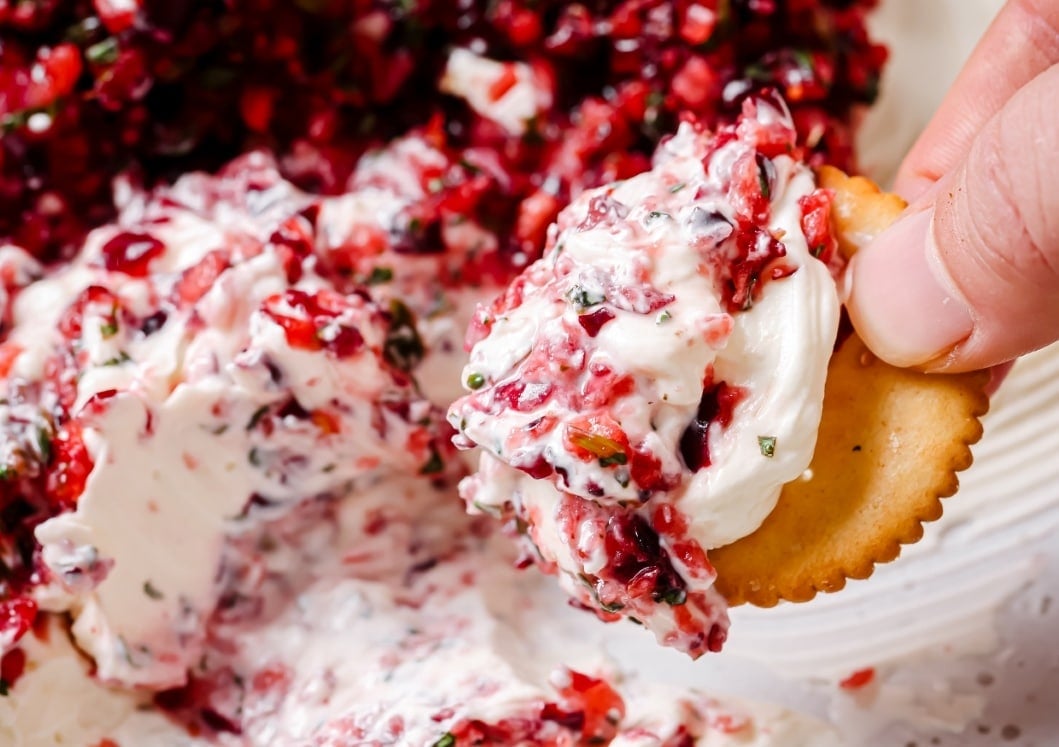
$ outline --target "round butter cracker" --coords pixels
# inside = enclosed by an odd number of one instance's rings
[[[716,586],[731,604],[775,605],[779,601],[807,601],[820,592],[838,591],[848,579],[868,578],[876,564],[896,559],[901,546],[921,539],[923,523],[941,517],[941,498],[952,495],[958,488],[957,472],[971,465],[970,446],[982,436],[980,418],[988,408],[988,372],[949,375],[929,374],[893,367],[874,357],[855,333],[843,341],[830,360],[821,423],[814,459],[804,477],[785,486],[776,507],[754,534],[708,553],[718,573]],[[897,196],[883,193],[871,182],[824,166],[817,175],[819,184],[834,191],[832,218],[842,253],[848,257],[899,216],[906,204]]]

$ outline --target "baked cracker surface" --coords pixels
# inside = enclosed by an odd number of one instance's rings
[[[708,554],[718,573],[716,586],[732,605],[747,603],[769,607],[780,601],[808,601],[818,593],[843,589],[847,579],[868,578],[876,564],[896,559],[902,546],[922,538],[922,523],[938,519],[942,513],[941,499],[957,492],[957,473],[971,465],[970,446],[982,436],[980,418],[988,410],[988,372],[949,375],[929,374],[893,367],[876,358],[854,333],[842,342],[829,363],[821,425],[813,460],[804,477],[785,486],[774,510],[753,534]],[[818,184],[834,191],[832,218],[842,253],[848,257],[898,217],[906,205],[898,196],[882,192],[871,181],[824,166],[818,174]]]

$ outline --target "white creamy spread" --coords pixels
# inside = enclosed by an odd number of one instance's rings
[[[118,225],[94,231],[76,262],[28,286],[16,299],[9,343],[22,349],[11,371],[16,380],[39,381],[56,352],[71,344],[78,376],[71,412],[82,425],[84,442],[93,464],[75,510],[47,521],[36,530],[44,560],[55,580],[36,594],[47,609],[72,609],[77,643],[95,658],[99,676],[106,681],[157,688],[181,684],[201,645],[204,623],[217,601],[219,565],[225,538],[245,524],[310,498],[329,499],[384,473],[442,469],[430,428],[437,419],[408,376],[383,360],[394,320],[382,306],[358,295],[337,296],[309,265],[293,280],[274,232],[297,217],[309,200],[282,181],[260,155],[252,155],[230,167],[228,182],[192,176],[146,201],[133,199]],[[104,248],[113,238],[143,231],[162,247],[143,278],[102,267]],[[180,299],[181,283],[217,250],[231,253],[195,299]],[[92,287],[110,289],[105,301],[87,302],[81,314],[79,339],[69,342],[60,328],[71,302]],[[231,187],[232,173],[260,183],[239,203],[221,197],[212,205],[203,196]],[[381,216],[395,198],[390,193],[366,191],[358,196]],[[156,331],[144,332],[143,321],[164,313]],[[307,323],[310,328],[306,342],[292,336]]]
[[[802,229],[802,201],[816,190],[812,171],[783,153],[766,155],[761,130],[794,134],[788,114],[770,101],[759,101],[739,126],[709,136],[687,125],[660,147],[652,170],[613,185],[586,192],[561,213],[544,257],[525,271],[493,305],[479,309],[470,339],[474,344],[463,377],[469,393],[448,410],[463,446],[479,445],[484,451],[479,473],[466,481],[463,495],[475,510],[517,516],[545,567],[557,565],[575,598],[606,613],[630,614],[629,599],[604,594],[608,566],[625,562],[610,529],[618,515],[634,513],[656,529],[663,549],[689,589],[708,589],[714,577],[702,551],[732,542],[757,528],[774,506],[783,485],[801,475],[812,459],[821,412],[826,371],[837,330],[839,303],[829,266],[813,257]],[[658,608],[634,612],[664,642],[673,642],[673,609]],[[652,590],[656,601],[668,601],[673,584]],[[721,599],[700,600],[717,620]],[[597,518],[570,520],[571,510]],[[695,652],[696,643],[676,643]]]
[[[671,690],[634,678],[620,678],[594,648],[556,642],[548,631],[582,619],[578,612],[559,609],[544,579],[528,578],[512,566],[504,544],[474,540],[455,500],[444,502],[409,479],[377,484],[340,508],[324,540],[317,533],[284,535],[285,551],[266,560],[269,574],[311,577],[294,598],[280,599],[284,590],[260,588],[247,597],[268,597],[265,625],[247,618],[212,626],[212,639],[194,673],[204,700],[196,704],[238,720],[241,732],[197,738],[144,706],[144,696],[102,687],[68,641],[62,626],[53,620],[42,638],[30,633],[23,641],[27,669],[7,698],[0,698],[0,743],[21,747],[72,744],[96,745],[106,736],[118,745],[163,745],[177,747],[276,745],[394,744],[418,747],[434,745],[448,733],[489,726],[500,744],[515,744],[513,734],[532,734],[544,744],[565,744],[575,737],[561,724],[576,723],[585,700],[561,692],[583,676],[616,681],[614,688],[600,682],[595,698],[622,715],[613,726],[596,716],[621,747],[655,747],[666,744],[706,747],[822,747],[833,743],[829,730],[819,722],[777,707],[719,700],[691,690]],[[429,525],[446,527],[465,545],[436,566],[408,573],[414,557],[392,551],[403,546],[383,538],[392,564],[362,576],[341,559],[359,551],[365,538],[360,501],[384,506],[383,496],[401,508],[434,504]],[[57,719],[52,706],[57,696],[70,704]],[[577,676],[563,665],[576,666]]]

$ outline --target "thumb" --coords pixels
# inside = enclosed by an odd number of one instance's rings
[[[954,372],[983,368],[1007,361],[1059,339],[1059,126],[1059,67],[1051,67],[1020,89],[978,134],[963,163],[912,206],[906,214],[855,256],[847,271],[847,305],[853,325],[876,355],[895,365]]]

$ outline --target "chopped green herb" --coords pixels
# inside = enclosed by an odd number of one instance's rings
[[[374,267],[366,280],[367,285],[376,285],[388,282],[393,279],[393,270],[388,267]]]
[[[456,743],[456,738],[451,732],[447,732],[437,739],[431,747],[455,747]]]
[[[774,436],[759,436],[758,438],[759,448],[762,455],[769,458],[774,457],[776,448],[777,438]]]
[[[429,192],[434,193],[440,192],[444,187],[444,183],[442,179],[438,177],[436,177],[429,180],[427,186]]]
[[[687,186],[685,182],[680,182],[670,187],[669,192],[674,194],[679,192]]]
[[[571,303],[580,309],[584,309],[604,303],[606,300],[606,296],[599,292],[587,290],[579,285],[574,285],[567,294],[567,297]]]
[[[616,465],[624,465],[628,463],[628,458],[624,451],[618,451],[618,452],[599,458],[598,462],[601,467],[606,467]]]
[[[125,351],[120,351],[118,355],[103,362],[101,365],[107,367],[117,366],[122,364],[131,360],[131,358]]]
[[[619,464],[625,464],[627,460],[623,446],[618,442],[605,436],[584,431],[580,429],[571,427],[569,434],[569,439],[572,444],[596,456],[601,462],[605,459],[613,458],[620,454],[622,461],[613,462]]]
[[[85,51],[85,58],[90,62],[98,64],[109,64],[117,61],[119,50],[117,38],[110,37],[106,39],[90,46]]]
[[[200,75],[201,84],[205,89],[214,90],[226,87],[232,83],[238,78],[238,74],[234,69],[214,66],[204,69]]]
[[[90,17],[79,21],[68,28],[65,33],[65,39],[74,43],[83,44],[90,40],[92,36],[100,27],[101,23],[99,19]]]
[[[112,321],[101,325],[100,328],[100,332],[103,338],[109,338],[114,336],[118,332],[119,328],[117,321]]]
[[[614,472],[614,476],[616,480],[622,488],[627,488],[631,480],[630,474],[628,469],[620,468]]]
[[[37,439],[37,443],[42,463],[46,465],[50,463],[53,455],[52,441],[52,437],[44,428],[38,429]]]
[[[678,606],[683,605],[686,601],[687,595],[685,589],[670,589],[660,595],[660,600],[671,606]]]
[[[465,158],[461,158],[458,162],[461,167],[468,171],[471,175],[477,174],[481,172],[480,168],[476,166]]]
[[[407,225],[407,230],[411,233],[418,233],[422,228],[423,223],[421,219],[417,217],[410,219]]]
[[[426,475],[439,473],[444,469],[444,464],[440,455],[435,449],[432,449],[430,457],[428,460],[420,470],[420,474]]]
[[[260,466],[261,462],[261,456],[256,446],[250,449],[248,456],[248,460],[251,465],[256,466]]]
[[[390,325],[383,349],[383,356],[388,363],[405,372],[411,371],[422,359],[425,353],[424,346],[416,327],[414,315],[404,303],[395,299],[389,305]]]
[[[320,470],[324,473],[328,473],[333,472],[336,468],[336,464],[330,463],[326,465]]]
[[[7,114],[0,117],[0,132],[9,133],[19,129],[25,126],[29,118],[34,112],[30,109],[26,109]]]
[[[771,199],[771,191],[768,178],[763,170],[759,169],[759,173],[758,176],[760,189],[763,196],[767,199]]]
[[[6,680],[0,677],[0,696],[4,697],[8,696],[9,692],[9,686]]]
[[[826,247],[825,244],[820,243],[814,246],[812,250],[812,256],[815,258],[820,258],[822,255]]]
[[[661,211],[650,211],[647,216],[647,222],[652,223],[660,219],[667,219],[671,220],[672,216],[668,213]]]
[[[154,587],[150,580],[146,580],[143,585],[143,590],[146,596],[155,600],[160,600],[165,596],[155,587]]]
[[[757,62],[746,66],[744,69],[744,76],[753,80],[758,81],[767,80],[769,77],[769,70],[765,65],[759,62]]]
[[[229,426],[228,424],[221,424],[215,427],[210,431],[214,435],[223,435],[228,430]]]
[[[480,389],[485,383],[485,376],[477,372],[473,372],[466,378],[466,383],[469,389],[474,390]]]
[[[747,311],[753,307],[754,299],[753,297],[755,288],[758,281],[757,276],[752,276],[747,280],[746,291],[746,296],[742,308],[743,311]]]
[[[245,430],[249,431],[255,428],[261,420],[270,409],[270,405],[263,405],[256,410],[246,425]]]
[[[800,66],[811,73],[813,69],[813,60],[811,55],[807,50],[793,49],[791,51],[793,56]]]
[[[618,602],[611,603],[607,603],[600,600],[600,608],[604,611],[610,613],[615,613],[621,611],[625,606]]]
[[[475,509],[482,513],[499,519],[502,513],[499,507],[484,504],[477,501],[473,501],[472,504]]]
[[[17,477],[17,472],[6,465],[2,465],[4,466],[0,466],[0,481],[6,481]]]
[[[656,318],[656,324],[660,325],[668,321],[672,318],[672,314],[667,310],[663,310]]]
[[[523,136],[523,142],[530,145],[539,145],[546,142],[540,128],[540,118],[535,115],[525,120],[525,130]]]

